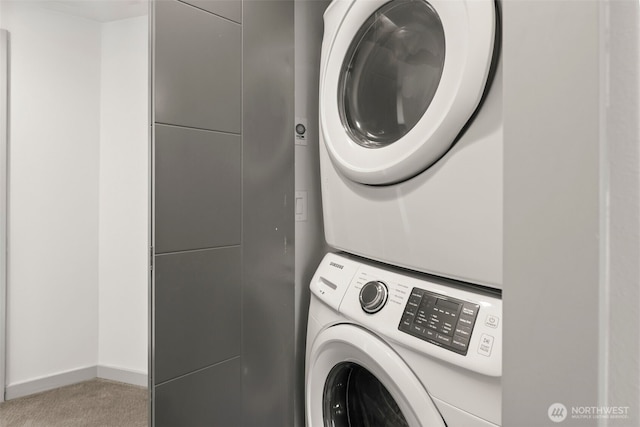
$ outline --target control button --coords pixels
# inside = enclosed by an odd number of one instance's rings
[[[404,329],[409,329],[411,325],[413,318],[412,316],[408,315],[404,315],[401,320],[400,326]]]
[[[417,305],[415,306],[419,305],[422,299],[422,296],[418,295],[412,293],[412,294],[409,298],[408,302]]]
[[[494,337],[492,336],[487,334],[483,334],[481,337],[478,349],[478,353],[485,356],[490,356],[492,349],[492,348],[494,341]]]
[[[464,315],[461,315],[458,322],[458,326],[463,326],[472,327],[474,323],[474,319]]]
[[[425,337],[432,340],[435,340],[436,336],[436,332],[435,332],[431,330],[427,329],[424,334]]]
[[[467,346],[470,340],[470,337],[461,336],[456,334],[456,335],[453,336],[453,340],[458,342],[462,345]]]
[[[382,281],[371,281],[364,284],[360,291],[359,299],[362,309],[367,313],[372,314],[381,310],[387,302],[388,292],[387,287]]]
[[[412,297],[415,296],[419,298],[422,298],[423,294],[424,296],[424,291],[420,289],[416,288],[413,288],[411,295]]]
[[[411,330],[414,334],[415,333],[422,335],[425,333],[425,328],[421,326],[415,324],[411,326]]]
[[[489,314],[489,316],[488,314],[485,321],[485,325],[492,328],[497,328],[499,324],[499,319],[497,316]]]
[[[436,341],[437,341],[444,344],[451,345],[452,342],[452,338],[444,335],[438,334],[436,334]]]
[[[472,330],[470,327],[462,326],[458,326],[455,331],[455,334],[460,336],[467,337],[467,338],[470,337]]]
[[[468,340],[462,339],[456,336],[454,336],[452,340],[452,347],[462,351],[466,351],[467,349],[468,344]]]
[[[442,331],[441,332],[448,335],[453,335],[453,330],[450,324],[445,323],[442,327]]]
[[[479,305],[468,303],[464,303],[461,314],[465,316],[474,317],[476,316],[479,308]]]
[[[418,305],[409,301],[407,304],[405,311],[408,314],[414,315],[417,313],[418,309]]]

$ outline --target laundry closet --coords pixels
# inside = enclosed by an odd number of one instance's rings
[[[441,1],[404,0],[266,1],[228,0],[78,1],[3,1],[0,6],[1,56],[3,130],[3,211],[6,289],[0,288],[0,371],[6,400],[97,376],[149,388],[149,425],[297,426],[349,425],[351,418],[371,425],[524,426],[554,425],[564,416],[566,425],[598,425],[598,418],[574,417],[586,408],[628,408],[627,418],[607,421],[613,426],[638,425],[639,332],[640,183],[639,131],[640,26],[637,2]],[[109,15],[107,6],[133,7],[124,15]],[[88,4],[106,9],[93,16]]]

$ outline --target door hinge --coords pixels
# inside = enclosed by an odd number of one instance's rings
[[[149,264],[150,270],[153,270],[154,258],[154,250],[153,246],[151,246],[149,252]]]

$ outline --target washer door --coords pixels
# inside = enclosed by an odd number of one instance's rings
[[[492,60],[496,25],[495,5],[493,0],[354,0],[348,7],[343,4],[343,14],[325,14],[325,19],[340,22],[327,22],[323,45],[323,73],[320,84],[320,120],[323,139],[333,163],[345,176],[357,182],[378,185],[395,183],[411,177],[429,167],[448,150],[477,107],[483,94]]]
[[[424,387],[403,360],[386,344],[375,336],[356,326],[350,325],[337,325],[322,331],[313,343],[307,367],[306,396],[307,427],[351,427],[368,426],[391,427],[446,427],[443,420]]]

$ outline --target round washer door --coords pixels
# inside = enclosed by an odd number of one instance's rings
[[[379,185],[390,184],[407,179],[426,169],[446,153],[479,104],[484,91],[492,61],[496,26],[495,0],[354,0],[341,16],[327,15],[325,19],[341,20],[327,23],[323,44],[323,72],[320,83],[320,121],[324,142],[334,165],[351,180],[366,184]]]
[[[383,427],[446,427],[443,420],[424,387],[403,360],[386,344],[375,336],[356,326],[343,324],[328,328],[320,333],[313,343],[308,362],[306,385],[307,427],[356,427],[373,425]]]

